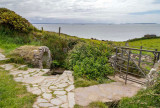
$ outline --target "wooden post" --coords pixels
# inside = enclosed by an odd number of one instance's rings
[[[154,54],[154,65],[156,62],[157,58],[157,54],[155,52]],[[157,51],[157,49],[154,50]]]
[[[114,76],[115,78],[116,70],[116,64],[118,51],[118,48],[116,48],[116,56],[114,62],[114,69],[115,67],[114,72]]]
[[[43,27],[41,27],[42,33],[43,31]]]
[[[160,55],[160,53],[158,53],[157,60],[158,62]]]
[[[59,37],[61,33],[61,27],[59,27]]]
[[[129,68],[129,65],[131,52],[129,49],[128,59],[127,63],[128,61],[127,65],[127,69],[126,73],[125,84],[127,84],[127,80]]]
[[[123,59],[124,50],[122,48],[121,58]],[[120,75],[121,77],[122,68],[120,65]],[[123,60],[122,59],[122,61],[123,61]]]
[[[140,68],[141,61],[142,51],[140,51],[139,56],[139,60],[138,65]],[[139,48],[142,49],[142,46]]]

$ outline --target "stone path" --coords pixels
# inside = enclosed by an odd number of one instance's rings
[[[24,85],[26,85],[28,91],[34,94],[37,94],[38,96],[37,100],[36,101],[33,106],[33,108],[61,108],[59,107],[66,108],[73,108],[75,103],[74,94],[74,84],[73,86],[74,80],[71,71],[65,71],[62,75],[46,76],[42,76],[50,70],[48,69],[43,69],[29,68],[26,70],[21,70],[26,66],[24,65],[18,65],[18,66],[14,64],[6,64],[4,65],[0,65],[0,67],[4,68],[6,70],[10,71],[10,75],[11,73],[14,77],[15,81],[19,82],[23,82]],[[3,57],[4,59],[4,56]]]
[[[128,83],[126,86],[123,81],[116,81],[118,82],[114,82],[107,84],[103,84],[87,87],[83,88],[79,88],[75,89],[75,100],[76,104],[83,106],[87,106],[88,105],[92,102],[100,101],[103,102],[110,102],[119,100],[123,98],[124,97],[131,97],[135,95],[141,88],[142,90],[142,87],[138,85],[138,86],[134,84],[128,82]]]
[[[43,75],[49,71],[49,69],[44,69],[28,68],[27,70],[23,70],[25,66],[26,65],[20,65],[18,66],[14,64],[6,64],[4,65],[0,65],[0,67],[2,67],[6,70],[10,71],[10,74],[12,74],[17,82],[23,82],[24,85],[26,85],[28,91],[34,94],[36,94],[39,96],[33,106],[33,108],[61,108],[59,107],[66,108],[73,108],[75,104],[81,105],[82,106],[86,106],[93,102],[97,101],[108,102],[119,100],[124,97],[131,97],[135,95],[142,87],[138,86],[133,85],[135,84],[130,83],[126,85],[121,81],[114,82],[107,84],[102,84],[88,87],[80,88],[75,89],[73,83],[74,83],[74,79],[71,71],[65,71],[62,75],[46,76]],[[5,56],[0,53],[0,60],[4,60]]]

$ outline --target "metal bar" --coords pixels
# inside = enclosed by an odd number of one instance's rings
[[[116,48],[116,56],[114,62],[114,69],[115,67],[114,72],[114,78],[116,74],[116,68],[117,68],[116,64],[117,58],[118,48]]]
[[[125,84],[127,84],[127,79],[129,68],[129,64],[131,51],[129,51],[128,58],[127,70],[126,75]]]
[[[158,54],[154,53],[154,65],[157,59],[157,55]],[[155,49],[155,53],[157,50],[158,49]]]
[[[140,70],[141,74],[142,72],[145,77],[146,75],[142,70],[135,62],[131,57],[130,59],[136,66],[136,67]],[[127,53],[127,52],[126,51],[126,53]]]
[[[138,83],[139,84],[145,85],[147,83],[145,82],[139,81],[131,78],[127,78],[127,80]],[[125,79],[124,77],[120,76],[120,78]]]
[[[123,59],[123,48],[122,50],[121,56]],[[122,69],[120,65],[120,73]]]
[[[139,54],[139,59],[138,66],[140,67],[141,62],[141,58],[142,52],[141,50]],[[139,48],[142,49],[142,46]]]
[[[117,63],[118,66],[124,68],[125,70],[126,68],[125,67],[127,66],[125,65],[119,64]],[[132,68],[138,69],[139,68],[132,66],[128,66]]]
[[[133,75],[139,77],[143,77],[143,78],[145,77],[139,74],[136,74],[132,72],[128,72],[129,75]],[[122,70],[121,73],[125,73],[127,72]]]
[[[135,76],[144,77],[143,74],[138,74],[131,72],[128,71],[128,72],[128,74],[135,75]],[[124,68],[121,70],[121,73],[126,73],[127,71],[123,70],[124,69],[128,70],[127,69],[128,68]],[[119,69],[115,69],[118,71],[119,71]],[[136,72],[141,73],[139,71]]]
[[[157,60],[158,62],[160,55],[160,53],[158,53]]]
[[[124,47],[119,47],[119,48],[131,50],[143,51],[150,52],[160,53],[160,51],[147,50],[134,48]]]

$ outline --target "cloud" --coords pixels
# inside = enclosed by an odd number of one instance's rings
[[[151,20],[150,18],[154,16],[158,17],[160,20],[160,15],[158,11],[160,8],[159,0],[1,0],[0,3],[0,7],[5,7],[15,11],[16,12],[22,16],[28,19],[32,22],[54,22],[52,23],[61,22],[91,22],[99,23],[97,22],[108,23],[122,23],[122,22],[126,23],[139,22],[139,21],[144,22],[155,22],[160,23],[159,19],[157,22],[157,18]]]
[[[160,10],[152,10],[150,11],[141,12],[131,13],[133,15],[139,15],[152,14],[160,14]]]

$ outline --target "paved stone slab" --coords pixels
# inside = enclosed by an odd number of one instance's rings
[[[59,95],[65,95],[66,93],[66,91],[55,91],[54,94]]]
[[[71,108],[73,108],[75,104],[75,100],[74,93],[73,92],[69,92],[68,94],[69,106]]]
[[[115,100],[119,100],[124,97],[131,97],[135,95],[141,88],[135,86],[129,85],[125,85],[124,83],[120,82],[111,82],[113,83],[105,84],[97,85],[88,87],[80,88],[75,89],[75,98],[76,104],[78,104],[82,106],[86,106],[90,104],[92,102],[99,101],[106,102],[110,102]]]
[[[53,105],[50,103],[39,103],[38,106],[48,108],[48,107],[52,107]]]
[[[52,99],[51,102],[53,105],[57,105],[57,106],[62,104],[63,102],[59,99],[55,98],[57,99]]]

